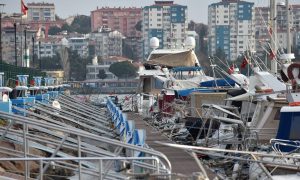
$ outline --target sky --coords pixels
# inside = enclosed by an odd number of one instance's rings
[[[31,2],[44,2],[55,3],[56,13],[59,17],[65,18],[74,15],[81,14],[86,15],[90,15],[90,12],[98,7],[107,6],[112,7],[116,6],[117,7],[141,7],[154,4],[154,0],[24,0],[25,4]],[[188,5],[188,19],[193,21],[207,24],[207,11],[208,5],[212,3],[218,2],[221,0],[173,0],[177,4],[184,5]],[[16,12],[20,13],[20,0],[0,0],[0,4],[5,4],[4,8],[1,12],[10,13]],[[270,0],[248,0],[246,1],[254,2],[256,6],[267,6],[269,1]],[[290,4],[300,4],[300,0],[290,0]],[[279,2],[284,0],[276,0]]]

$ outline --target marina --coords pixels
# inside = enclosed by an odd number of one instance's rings
[[[208,25],[188,20],[188,5],[181,5],[176,1],[154,1],[153,5],[143,4],[141,8],[131,7],[98,7],[92,11],[90,16],[80,15],[64,19],[55,14],[55,4],[47,2],[33,3],[21,1],[21,14],[5,15],[0,11],[0,157],[0,180],[29,180],[33,179],[44,180],[155,179],[182,180],[293,180],[300,179],[300,33],[300,5],[290,1],[268,0],[268,6],[260,6],[266,2],[234,0],[211,1],[207,7]],[[6,5],[0,3],[0,8]],[[190,6],[193,2],[186,2]]]

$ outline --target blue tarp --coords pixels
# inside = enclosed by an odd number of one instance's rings
[[[187,71],[198,71],[202,70],[202,67],[194,66],[190,66],[192,67],[176,67],[171,69],[172,72],[176,72]]]
[[[219,86],[234,86],[236,82],[229,78],[224,78],[226,79],[221,79],[213,80],[202,82],[200,84],[201,87],[216,87],[216,83],[218,87]]]
[[[216,91],[211,89],[195,88],[190,88],[192,89],[177,90],[175,90],[175,95],[177,98],[181,96],[181,97],[183,96],[187,96],[191,94],[193,92],[214,92]]]

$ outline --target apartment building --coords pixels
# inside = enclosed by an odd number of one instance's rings
[[[93,32],[104,26],[120,32],[125,36],[128,37],[141,37],[141,32],[137,31],[135,27],[138,22],[142,20],[142,16],[141,15],[142,9],[133,7],[128,8],[114,7],[115,8],[106,7],[98,8],[97,6],[97,10],[91,11],[91,28]]]
[[[173,1],[155,1],[155,5],[145,6],[143,9],[143,30],[142,28],[144,43],[144,58],[145,60],[151,51],[150,44],[150,38],[154,37],[158,38],[160,42],[160,49],[181,49],[184,43],[187,31],[188,24],[187,11],[187,6],[175,4]]]
[[[55,21],[55,5],[52,3],[47,3],[43,2],[41,3],[29,3],[27,4],[28,8],[28,13],[27,20],[32,21]]]
[[[254,3],[250,2],[243,1],[237,0],[223,0],[220,2],[211,4],[208,8],[208,47],[209,55],[214,56],[218,49],[224,52],[227,60],[236,60],[244,51],[249,50],[255,50],[255,28]]]
[[[117,31],[113,31],[109,28],[105,27],[102,27],[96,32],[91,33],[90,36],[90,41],[93,41],[93,44],[95,48],[95,54],[96,56],[100,56],[104,58],[106,58],[110,56],[122,56],[122,41],[124,37],[121,33]]]

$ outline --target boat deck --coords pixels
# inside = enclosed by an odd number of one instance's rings
[[[155,143],[155,141],[168,142],[173,143],[165,136],[164,136],[145,122],[142,117],[141,115],[134,113],[131,112],[127,114],[129,120],[133,120],[135,121],[135,125],[137,129],[145,129],[146,131],[146,143],[152,148],[166,155],[170,161],[172,166],[172,173],[177,174],[181,174],[189,177],[195,172],[200,172],[200,170],[194,159],[184,150],[166,146]],[[208,170],[208,175],[211,179],[212,178],[214,177],[213,173]]]

